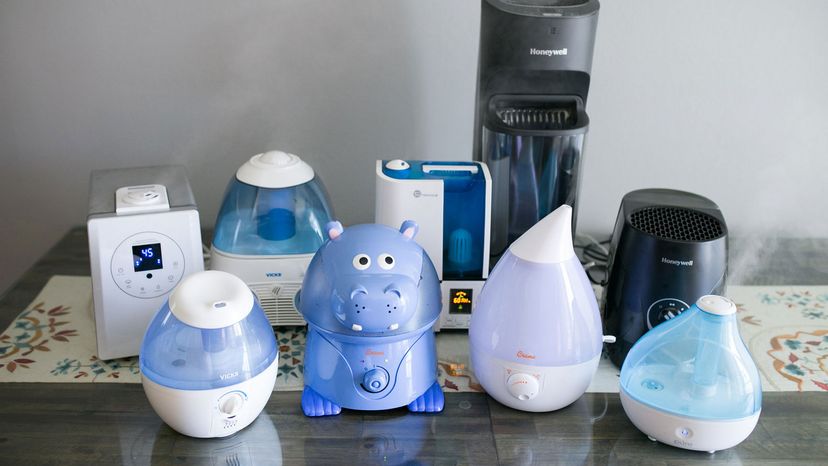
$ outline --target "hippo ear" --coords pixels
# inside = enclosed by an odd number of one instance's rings
[[[409,239],[413,239],[417,233],[419,229],[418,225],[415,221],[411,220],[405,220],[400,227],[400,231],[402,235]]]
[[[326,224],[325,229],[328,235],[331,240],[336,240],[341,235],[344,230],[342,224],[338,221],[331,221]]]

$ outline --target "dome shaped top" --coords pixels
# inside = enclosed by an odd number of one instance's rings
[[[177,389],[198,390],[223,387],[236,384],[256,376],[272,364],[278,357],[278,349],[273,331],[262,309],[245,286],[246,294],[242,297],[235,281],[239,279],[223,272],[208,271],[193,274],[179,286],[150,323],[141,346],[139,363],[142,376],[164,386]],[[195,289],[206,289],[208,284],[212,288],[201,297],[195,293]],[[224,318],[208,315],[226,313],[229,317]],[[224,302],[225,306],[210,304]],[[245,302],[250,306],[245,312]],[[170,308],[173,301],[175,309]],[[193,325],[205,325],[200,328]]]
[[[332,216],[329,200],[321,180],[313,176],[303,178],[301,183],[263,183],[246,176],[238,176],[230,181],[216,221],[213,247],[223,253],[242,255],[273,256],[314,253],[325,240],[323,228]],[[269,160],[282,161],[293,167],[289,154],[269,152],[250,160]]]
[[[236,177],[241,182],[255,186],[269,189],[297,186],[308,182],[314,178],[314,169],[296,155],[280,151],[268,151],[252,157],[237,170]]]

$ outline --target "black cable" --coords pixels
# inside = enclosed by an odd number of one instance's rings
[[[591,266],[585,269],[588,279],[594,284],[601,286],[605,286],[607,282],[606,279],[609,254],[599,246],[607,245],[610,243],[610,239],[598,242],[592,241],[585,245],[576,245],[575,248],[582,250],[579,259],[582,265],[592,264]],[[603,273],[603,280],[597,278],[594,274],[595,269],[599,271],[599,273]]]
[[[604,276],[606,277],[606,265],[596,265],[585,270],[588,278],[592,283],[601,286],[606,286],[607,282],[606,279],[600,280],[596,278],[592,275],[592,271],[596,269],[603,269]]]

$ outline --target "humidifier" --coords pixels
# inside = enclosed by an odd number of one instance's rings
[[[440,412],[444,406],[444,397],[437,380],[437,362],[435,337],[432,327],[439,317],[441,308],[440,285],[435,268],[428,256],[414,239],[418,229],[417,222],[405,221],[399,229],[377,224],[358,225],[345,228],[337,221],[325,226],[329,239],[314,256],[300,292],[298,306],[308,325],[305,355],[304,380],[305,386],[301,401],[303,411],[306,416],[336,415],[344,408],[360,410],[383,410],[406,406],[412,412]]]
[[[140,352],[140,367],[144,390],[154,410],[173,429],[188,436],[205,438],[229,436],[249,425],[263,409],[271,394],[277,377],[278,349],[272,329],[249,288],[238,278],[226,272],[204,271],[185,278],[173,292],[169,300],[155,316],[147,330]]]
[[[632,347],[622,367],[620,381],[620,392],[623,408],[634,425],[652,440],[686,449],[712,452],[733,447],[747,438],[757,424],[761,409],[761,388],[758,371],[738,331],[735,304],[727,298],[711,295],[702,297],[686,311],[649,331]]]
[[[253,156],[240,167],[228,187],[216,221],[209,268],[231,273],[241,278],[256,295],[272,326],[305,325],[294,305],[294,299],[301,285],[303,277],[313,255],[325,240],[323,226],[332,219],[330,205],[323,185],[311,166],[294,154],[278,151],[270,151]]]
[[[602,348],[602,328],[596,298],[584,270],[574,252],[571,234],[571,207],[563,205],[544,218],[515,241],[497,263],[482,291],[469,328],[470,357],[474,373],[485,390],[499,402],[516,409],[538,412],[557,410],[571,404],[585,392],[597,368]]]

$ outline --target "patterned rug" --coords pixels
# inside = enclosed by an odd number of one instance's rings
[[[91,283],[89,277],[53,276],[31,305],[24,309],[0,336],[0,382],[106,382],[137,383],[141,380],[136,358],[101,361],[95,355],[94,326],[91,301]],[[828,391],[828,287],[744,287],[730,286],[727,294],[737,303],[741,334],[760,370],[764,391]],[[439,381],[446,392],[483,391],[470,369],[468,354],[468,340],[466,332],[440,332],[437,337]],[[287,327],[276,330],[280,353],[279,374],[275,390],[301,390],[305,331],[304,327]],[[618,392],[618,371],[608,360],[603,359],[588,392]]]

